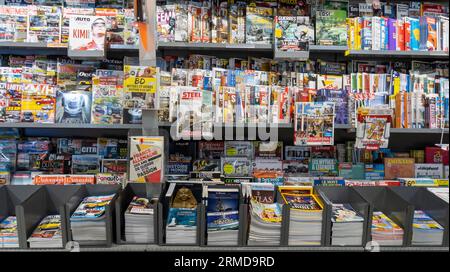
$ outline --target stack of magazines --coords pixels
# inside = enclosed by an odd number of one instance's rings
[[[321,245],[322,230],[323,210],[314,195],[307,195],[283,193],[282,196],[287,204],[290,206],[289,240],[289,245]]]
[[[444,234],[444,229],[439,223],[432,219],[429,215],[419,209],[414,212],[413,227],[412,245],[420,246],[425,245],[433,245],[437,246],[442,245]]]
[[[362,244],[364,218],[359,215],[353,208],[349,203],[341,204],[336,204],[332,203],[332,224],[331,243],[332,245],[349,246],[356,246]]]
[[[70,219],[73,240],[78,241],[106,241],[106,220],[105,210],[114,196],[114,194],[109,195],[99,196],[91,196],[84,198],[73,214]]]
[[[8,216],[2,221],[0,221],[0,248],[18,248],[19,246],[18,236],[17,231],[17,220],[16,216]]]
[[[63,246],[61,227],[61,219],[60,215],[48,215],[41,221],[28,240],[30,248],[62,248]]]
[[[197,208],[170,208],[166,228],[166,244],[197,244]]]
[[[374,211],[372,219],[372,227],[371,231],[372,237],[372,241],[377,242],[381,246],[401,246],[403,243],[403,237],[404,233],[403,229],[383,213],[378,211]]]
[[[249,235],[248,241],[248,245],[253,246],[257,246],[280,245],[281,239],[282,206],[281,204],[277,203],[270,203],[272,204],[258,202],[251,198],[251,207]]]
[[[238,245],[239,221],[239,188],[208,188],[207,191],[208,195],[207,210],[207,233],[208,231],[207,242],[208,245],[224,245],[229,246]]]
[[[140,198],[135,195],[132,200],[124,215],[125,219],[125,238],[127,242],[136,243],[154,243],[154,210],[151,206],[151,201],[146,198]]]

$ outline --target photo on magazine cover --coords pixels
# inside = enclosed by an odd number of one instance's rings
[[[332,102],[297,102],[295,112],[295,145],[334,145],[334,115],[335,104]]]

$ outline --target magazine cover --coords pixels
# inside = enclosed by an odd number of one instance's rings
[[[169,212],[167,220],[167,224],[166,228],[181,227],[182,229],[195,227],[197,224],[197,209],[195,208],[174,208],[170,207]]]
[[[321,10],[316,12],[316,38],[317,44],[322,45],[339,45],[343,46],[347,45],[347,24],[346,26],[347,11],[341,10]]]
[[[314,26],[310,24],[309,17],[303,16],[275,16],[275,49],[279,51],[309,51],[309,43],[314,43]]]
[[[197,110],[202,108],[202,91],[194,87],[183,87],[180,91],[179,104],[177,113],[176,130],[177,137],[182,138],[200,138],[202,134],[202,113]]]
[[[246,86],[246,104],[245,109],[246,107],[247,122],[255,124],[262,123],[267,123],[269,116],[270,94],[270,86]]]
[[[285,146],[284,159],[287,160],[305,160],[306,158],[308,161],[311,155],[311,148],[306,146]]]
[[[42,219],[38,226],[34,230],[30,237],[26,241],[30,243],[37,242],[42,242],[46,240],[55,240],[59,239],[60,241],[59,247],[63,247],[62,237],[61,222],[61,218],[59,214],[57,215],[48,215]]]
[[[441,164],[432,164],[416,163],[415,166],[415,177],[418,178],[430,178],[439,179],[443,178],[443,165]]]
[[[162,182],[163,178],[164,146],[164,142],[163,137],[129,137],[130,147],[130,157],[129,180],[130,182],[151,183],[158,183]]]
[[[383,233],[390,233],[403,236],[403,229],[383,213],[378,211],[374,211],[373,213],[372,222],[372,233],[376,231]]]
[[[202,171],[213,172],[220,172],[220,160],[204,159],[200,160],[197,160],[193,161],[193,171],[196,172]]]
[[[29,6],[28,17],[28,27],[27,42],[40,42],[58,44],[60,43],[60,37],[61,11],[61,7],[53,6],[55,7],[45,6]]]
[[[228,43],[228,33],[229,29],[228,24],[228,0],[215,0],[213,3],[212,15],[211,38],[211,43]]]
[[[254,7],[246,6],[246,43],[251,44],[271,44],[273,39],[273,12],[272,8],[258,7]]]
[[[199,141],[197,147],[198,145],[198,153],[197,157],[201,159],[220,160],[224,153],[224,142],[222,141]]]
[[[251,200],[251,210],[252,214],[256,214],[260,220],[261,219],[263,222],[270,223],[281,223],[282,219],[282,205],[278,203],[267,204],[258,202],[252,199]]]
[[[175,41],[175,33],[176,17],[175,13],[176,9],[176,5],[157,5],[156,9],[157,25],[158,41],[163,42],[171,42]]]
[[[335,104],[332,102],[297,102],[295,112],[295,132],[294,141],[295,145],[334,145],[334,116]]]
[[[89,56],[98,57],[105,57],[106,24],[106,21],[104,17],[96,16],[84,16],[79,15],[75,16],[70,16],[69,31],[68,50],[69,56],[78,57],[86,55],[88,51],[95,52],[95,54],[89,53]]]
[[[0,41],[25,42],[26,42],[27,38],[28,20],[28,6],[3,6],[3,4],[0,8],[0,25],[5,28],[4,37],[0,38]]]
[[[289,95],[290,95],[288,87],[281,87],[273,86],[271,90],[270,107],[270,113],[269,122],[277,124],[277,123],[281,123],[285,124],[290,123],[290,106]]]
[[[285,176],[307,176],[309,172],[309,158],[302,160],[284,160],[283,163],[283,172]]]
[[[98,156],[96,155],[72,155],[72,174],[95,174],[99,172],[100,172],[100,161]]]
[[[57,90],[56,95],[56,112],[55,119],[56,123],[91,123],[91,101],[92,95],[90,91],[77,90],[74,88],[69,88],[66,90]]]
[[[0,83],[0,92],[3,92],[3,97],[6,99],[2,101],[3,113],[3,118],[4,122],[20,122],[21,120],[22,94],[23,86],[24,85],[20,84]]]
[[[222,109],[223,113],[223,118],[222,122],[225,124],[231,124],[235,123],[236,119],[236,88],[234,87],[223,87],[223,103],[222,101],[223,107]]]
[[[364,218],[357,213],[349,203],[337,204],[339,203],[333,203],[332,206],[332,217],[331,219],[333,223],[355,222],[364,222]]]
[[[303,210],[307,211],[316,212],[321,212],[322,208],[320,204],[314,195],[291,194],[289,194],[291,193],[283,193],[281,194],[285,202],[293,209]]]
[[[343,87],[343,81],[342,76],[326,75],[319,75],[317,79],[317,93],[315,97],[315,101],[320,102],[335,102],[335,124],[348,124],[349,110],[348,99],[348,95],[347,91]]]
[[[201,42],[202,40],[202,7],[197,6],[189,4],[188,7],[188,28],[189,42]]]
[[[254,144],[254,157],[257,158],[269,158],[273,159],[276,158],[281,160],[283,156],[283,142],[279,141],[255,141]]]
[[[154,208],[151,206],[155,204],[154,203],[153,199],[149,200],[149,199],[136,196],[134,196],[129,205],[126,211],[126,213],[133,214],[140,214],[140,215],[144,214],[149,215],[154,214]]]
[[[222,173],[224,176],[231,177],[242,177],[251,176],[252,174],[252,162],[248,158],[240,157],[223,157],[221,160],[221,165]]]
[[[189,37],[188,30],[190,26],[188,24],[188,6],[184,4],[176,4],[175,7],[175,27],[174,40],[178,42],[187,42],[189,41]]]
[[[120,83],[114,82],[115,80],[109,81],[104,78],[94,77],[93,80],[92,95],[92,99],[91,124],[121,124],[123,116],[123,109],[122,104],[123,98],[122,87]]]
[[[57,153],[63,154],[82,155],[97,155],[97,139],[84,139],[64,138],[58,138],[57,141]]]
[[[125,41],[124,38],[125,24],[125,15],[123,9],[107,8],[98,8],[98,5],[95,11],[95,15],[105,18],[106,24],[106,41],[108,45],[115,44],[119,44],[123,45]]]
[[[233,188],[229,190],[220,189],[208,188],[207,211],[207,223],[208,231],[213,230],[223,230],[238,229],[239,225],[239,189],[232,190]]]
[[[25,84],[22,94],[21,115],[21,122],[48,123],[55,123],[55,105],[56,103],[55,98],[56,94],[55,90],[52,85],[36,84]]]
[[[338,175],[338,169],[336,159],[311,158],[309,162],[309,172],[311,176],[328,176],[332,177]]]
[[[392,121],[391,117],[392,115],[392,110],[387,108],[371,108],[359,107],[357,114],[357,123],[356,142],[355,147],[367,149],[372,150],[376,150],[380,148],[387,148],[390,135],[390,129]]]
[[[170,121],[169,117],[170,107],[170,92],[171,86],[160,86],[160,98],[158,114],[158,121],[161,122],[168,122]]]
[[[234,3],[230,3],[229,10],[229,43],[236,44],[245,43],[246,19],[245,13],[246,11],[246,5],[245,1],[235,1]]]
[[[385,179],[408,178],[412,178],[416,175],[414,173],[415,167],[415,159],[413,158],[384,158],[385,168]]]
[[[107,206],[109,205],[110,201],[114,198],[115,194],[110,195],[96,196],[89,196],[84,198],[70,218],[71,221],[76,221],[93,219],[97,219],[103,217]]]
[[[139,44],[139,28],[134,15],[134,9],[125,9],[124,12],[124,21],[125,26],[124,31],[124,35],[123,33],[125,45],[133,45],[138,46]]]
[[[126,173],[127,171],[127,162],[129,162],[125,159],[102,159],[101,162],[101,172],[106,173]]]
[[[96,184],[120,184],[125,185],[126,183],[126,173],[97,173],[95,177],[96,181]]]
[[[253,158],[254,154],[254,146],[251,141],[225,141],[224,146],[224,152],[226,157],[244,157]]]
[[[310,13],[310,1],[304,0],[278,0],[278,7],[277,11],[278,15],[283,16],[308,16]]]
[[[208,90],[203,90],[202,93],[202,97],[201,118],[201,125],[202,137],[206,139],[213,139],[214,135],[213,129],[214,121],[213,114],[214,116],[213,96],[213,92],[212,92]]]
[[[124,65],[124,100],[123,105],[125,109],[135,109],[144,110],[159,109],[159,68],[157,67]]]

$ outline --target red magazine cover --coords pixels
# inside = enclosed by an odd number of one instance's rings
[[[445,165],[449,165],[449,151],[444,150],[439,147],[426,147],[425,150],[425,163],[441,163]]]

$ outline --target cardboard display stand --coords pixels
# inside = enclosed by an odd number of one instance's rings
[[[161,191],[161,184],[157,183],[154,184],[150,183],[128,183],[125,188],[120,194],[116,202],[116,209],[115,207],[116,216],[115,220],[116,226],[116,240],[118,244],[130,244],[125,239],[125,219],[124,214],[132,200],[134,196],[142,197],[146,198],[150,200],[153,198],[159,198]],[[159,223],[158,218],[158,208],[159,206],[157,201],[153,207],[154,211],[153,218],[153,225],[147,226],[154,229],[154,243],[158,243],[158,227]]]
[[[68,240],[76,242],[82,246],[96,246],[100,245],[109,247],[112,246],[114,235],[114,229],[115,225],[114,222],[115,202],[121,190],[121,185],[115,185],[97,184],[95,185],[83,185],[79,191],[70,198],[70,199],[66,204],[66,210],[68,214]],[[78,206],[85,197],[92,196],[107,195],[109,194],[116,194],[110,202],[106,207],[104,220],[106,224],[105,230],[106,234],[106,240],[102,241],[74,241],[72,235],[71,225],[70,218]]]

